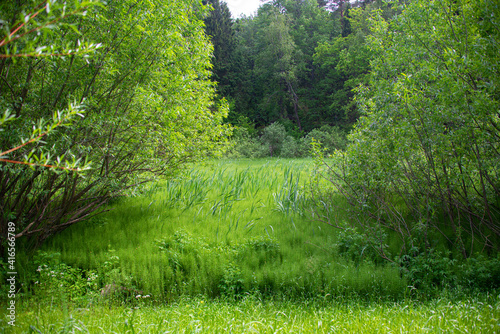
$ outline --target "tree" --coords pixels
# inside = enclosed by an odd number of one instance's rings
[[[12,238],[23,226],[17,223],[15,229],[8,223],[16,217],[10,209],[8,197],[15,201],[15,206],[22,207],[25,203],[23,197],[13,195],[17,188],[32,190],[34,178],[28,178],[29,182],[22,184],[27,165],[39,174],[43,170],[54,173],[64,171],[71,174],[82,172],[90,168],[89,164],[65,153],[57,155],[58,151],[43,142],[63,127],[70,126],[73,119],[82,114],[84,107],[82,103],[70,102],[66,108],[48,110],[47,118],[33,116],[30,123],[22,112],[27,102],[29,90],[37,65],[45,59],[56,57],[88,57],[98,48],[100,44],[89,44],[80,39],[72,46],[52,43],[50,35],[54,32],[56,25],[75,28],[67,19],[84,15],[87,9],[97,3],[90,1],[79,1],[68,6],[48,1],[32,7],[32,11],[27,14],[23,12],[20,17],[11,16],[10,21],[6,19],[1,20],[2,33],[0,44],[0,76],[3,80],[0,85],[1,91],[6,93],[0,95],[0,107],[4,115],[0,120],[0,164],[1,193],[0,212],[0,256],[4,255],[6,240]],[[27,73],[23,73],[21,84],[14,84],[12,78],[16,78],[19,63],[24,61],[28,64]],[[13,3],[3,3],[0,7],[2,13],[14,12],[16,9]]]
[[[358,89],[357,98],[363,114],[350,138],[351,142],[346,153],[338,156],[338,166],[329,173],[332,182],[344,195],[357,215],[352,215],[370,236],[381,236],[380,231],[392,231],[401,238],[402,254],[415,247],[428,251],[432,248],[445,246],[453,249],[464,257],[485,249],[500,251],[499,199],[500,123],[500,85],[498,73],[500,29],[500,10],[494,1],[460,2],[449,0],[430,1],[417,0],[404,7],[402,13],[389,22],[380,15],[373,21],[374,34],[369,39],[369,47],[374,56],[368,85]],[[380,251],[384,251],[384,241],[379,239]]]
[[[79,15],[85,15],[85,10],[97,3],[92,1],[75,2],[75,3],[67,9],[65,5],[51,2],[45,2],[34,8],[32,12],[18,19],[14,16],[11,22],[2,19],[3,34],[0,44],[0,76],[4,79],[3,83],[6,92],[10,93],[10,100],[2,98],[0,106],[3,110],[3,115],[0,121],[0,131],[21,117],[21,112],[27,96],[33,75],[34,68],[32,59],[41,59],[50,57],[79,56],[88,57],[100,45],[88,44],[81,40],[72,48],[62,45],[40,46],[48,42],[47,35],[53,32],[52,25],[57,24],[65,24],[69,27],[75,27],[63,21],[68,17],[73,17]],[[67,126],[76,115],[82,116],[82,104],[70,103],[66,109],[54,111],[52,117],[52,121],[39,118],[31,133],[23,133],[20,143],[12,140],[17,138],[3,138],[2,149],[7,149],[0,153],[0,161],[12,164],[26,165],[33,167],[37,166],[68,171],[78,171],[83,170],[76,161],[70,162],[62,156],[51,158],[49,150],[43,146],[37,151],[32,145],[41,143],[42,139],[52,133],[59,127]],[[11,66],[19,58],[29,59],[30,65],[24,83],[21,87],[11,86],[7,80]],[[29,146],[28,154],[21,160],[10,160],[8,155]],[[7,12],[13,8],[13,4],[5,3],[1,8]]]
[[[234,88],[238,79],[236,74],[234,54],[235,44],[233,27],[233,23],[229,9],[226,3],[218,0],[209,0],[205,2],[210,4],[214,8],[204,20],[205,24],[205,33],[209,36],[214,48],[213,59],[212,79],[217,82],[217,88],[218,92],[221,97],[229,97],[234,95]]]
[[[279,155],[284,142],[287,136],[285,128],[281,123],[275,122],[264,129],[261,139],[265,146],[269,147],[269,153],[272,158],[275,155]]]
[[[276,1],[271,4],[265,4],[259,10],[259,14],[255,20],[257,30],[256,43],[257,52],[254,63],[253,71],[258,83],[256,90],[261,99],[258,108],[266,125],[276,120],[288,118],[290,112],[298,127],[300,127],[300,119],[298,115],[298,98],[296,92],[296,47],[290,35],[290,18],[285,12],[282,2]]]
[[[51,147],[54,155],[63,155],[75,160],[87,158],[93,167],[84,178],[74,174],[53,173],[45,169],[13,168],[3,164],[0,176],[0,198],[3,212],[1,226],[6,227],[9,220],[16,220],[16,238],[24,237],[33,246],[39,245],[50,236],[101,211],[109,199],[122,195],[130,188],[160,176],[168,176],[177,172],[186,162],[195,161],[217,153],[224,145],[224,139],[229,133],[229,128],[220,124],[228,111],[224,104],[213,106],[214,85],[208,78],[212,50],[203,30],[202,19],[209,9],[199,1],[176,1],[138,2],[130,0],[113,2],[89,12],[83,17],[68,17],[48,35],[50,45],[78,46],[81,39],[103,44],[90,59],[68,55],[56,58],[21,59],[15,62],[10,59],[4,65],[2,84],[9,86],[16,91],[26,90],[19,113],[21,117],[2,133],[2,144],[15,141],[32,126],[32,122],[66,106],[69,99],[86,105],[85,118],[60,132],[58,136],[45,137],[46,147]],[[7,17],[17,17],[30,8],[31,3],[18,7],[6,6],[2,12]],[[15,105],[17,95],[4,93],[10,91],[2,89],[1,101],[5,105]],[[12,153],[12,160],[19,160],[27,151],[23,148]],[[24,84],[29,76],[29,85]]]
[[[339,36],[330,41],[319,44],[315,50],[314,63],[317,68],[317,76],[314,87],[315,99],[318,104],[325,106],[321,111],[321,117],[330,123],[341,124],[345,127],[349,127],[355,123],[359,115],[354,99],[354,88],[367,81],[372,53],[366,43],[366,39],[371,33],[369,27],[369,18],[376,11],[381,9],[384,13],[391,10],[385,6],[381,8],[377,5],[361,8],[350,10],[346,9],[346,14],[343,19],[349,22],[349,31],[343,30]]]

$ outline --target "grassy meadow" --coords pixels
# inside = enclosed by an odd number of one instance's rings
[[[135,189],[109,206],[109,211],[86,222],[72,226],[45,244],[41,251],[34,254],[19,254],[20,274],[23,285],[17,316],[16,333],[141,333],[254,332],[258,333],[351,332],[498,332],[500,313],[500,296],[492,295],[463,298],[446,298],[424,302],[411,300],[412,289],[396,267],[382,261],[358,246],[360,241],[313,218],[307,194],[315,187],[310,182],[314,167],[311,159],[273,159],[251,160],[241,159],[212,161],[200,166],[192,166],[176,179],[154,183]],[[0,329],[10,330],[2,318]]]
[[[355,263],[337,254],[336,244],[338,232],[324,223],[314,221],[308,213],[307,193],[311,187],[308,183],[313,167],[311,160],[281,160],[227,160],[213,162],[201,167],[194,167],[177,180],[152,184],[129,197],[119,200],[108,213],[89,222],[73,226],[48,243],[44,250],[61,252],[60,260],[72,266],[95,271],[101,286],[113,283],[150,295],[153,300],[171,301],[181,296],[226,296],[238,298],[250,293],[275,296],[306,297],[321,295],[351,295],[364,298],[402,297],[406,289],[406,282],[400,278],[397,269],[360,260]]]

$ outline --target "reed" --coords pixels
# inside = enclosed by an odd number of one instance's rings
[[[266,159],[262,160],[233,160],[213,161],[202,166],[194,166],[176,179],[157,182],[146,187],[132,191],[129,196],[112,205],[111,211],[86,223],[73,226],[49,242],[43,250],[61,252],[61,261],[72,266],[98,272],[101,286],[109,284],[129,284],[133,288],[151,295],[154,300],[172,301],[182,297],[204,295],[210,297],[232,294],[231,298],[239,298],[250,293],[264,296],[285,295],[292,298],[308,296],[327,295],[396,299],[404,295],[407,283],[399,275],[398,270],[388,265],[374,265],[369,258],[356,263],[338,254],[337,245],[338,231],[324,223],[316,221],[309,213],[307,193],[311,190],[309,182],[313,167],[313,160]],[[111,257],[116,258],[119,274],[112,278],[105,275],[104,263],[108,263]]]

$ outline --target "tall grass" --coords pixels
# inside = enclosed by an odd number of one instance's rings
[[[407,288],[397,269],[387,265],[375,265],[370,260],[354,262],[338,253],[338,232],[326,224],[314,221],[309,214],[307,195],[310,186],[307,182],[312,171],[312,160],[234,160],[215,161],[202,166],[195,166],[178,179],[158,182],[137,190],[111,206],[111,211],[86,223],[73,226],[48,243],[44,250],[60,252],[62,261],[72,266],[97,272],[100,286],[108,284],[126,285],[131,289],[152,295],[153,300],[171,301],[183,296],[203,295],[213,297],[224,295],[238,299],[246,295],[302,297],[323,295],[350,296],[369,299],[398,298],[403,296]]]
[[[490,296],[486,298],[472,298],[453,302],[443,299],[423,304],[417,304],[409,302],[398,303],[366,304],[352,301],[318,300],[295,303],[288,301],[270,301],[262,302],[253,298],[246,298],[239,302],[209,301],[202,299],[191,299],[185,298],[179,302],[159,307],[142,306],[134,308],[120,307],[109,308],[102,306],[93,308],[67,309],[55,308],[48,310],[39,306],[31,306],[18,314],[18,325],[12,333],[202,333],[344,333],[499,333],[500,297]],[[0,330],[6,326],[0,320]]]

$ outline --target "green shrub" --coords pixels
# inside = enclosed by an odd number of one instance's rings
[[[410,254],[402,256],[399,261],[403,275],[408,278],[411,285],[419,292],[434,294],[441,288],[455,287],[457,282],[457,277],[454,270],[455,260],[450,259],[450,254],[430,249],[424,252],[415,247],[411,250]]]
[[[271,157],[274,156],[279,156],[284,142],[287,136],[285,128],[281,123],[276,122],[263,129],[263,132],[261,138],[262,143],[269,149],[269,153]]]
[[[294,137],[290,136],[287,136],[284,141],[281,149],[281,153],[280,156],[286,158],[293,158],[298,157],[299,153],[299,146],[296,141]]]
[[[250,134],[246,128],[239,128],[234,131],[233,140],[234,144],[232,149],[228,151],[227,156],[233,158],[259,158],[263,157],[268,156],[269,153],[266,147],[262,145],[261,141],[256,137]]]
[[[500,289],[500,257],[490,259],[483,256],[480,256],[476,258],[468,258],[467,261],[459,266],[459,283],[463,286],[471,290],[490,291],[496,289]]]
[[[69,300],[78,304],[86,304],[95,300],[99,295],[99,275],[94,271],[88,271],[72,267],[60,261],[60,253],[39,252],[34,256],[33,263],[36,268],[36,272],[32,276],[32,292],[39,298],[49,297],[50,299]]]
[[[220,290],[223,296],[236,299],[241,299],[245,291],[245,287],[243,277],[241,270],[238,266],[233,263],[229,263],[224,270],[223,276],[219,285]]]
[[[340,231],[337,244],[338,250],[339,255],[358,264],[363,260],[367,261],[376,262],[381,262],[381,258],[374,249],[372,244],[368,238],[364,235],[360,233],[354,228],[347,228],[341,231]]]
[[[332,154],[336,150],[344,150],[347,145],[347,133],[336,126],[332,127],[332,126],[325,125],[318,129],[314,129],[310,132],[301,140],[299,149],[298,150],[300,156],[310,156],[309,150],[310,152],[311,143],[313,138],[320,143],[326,154]]]

